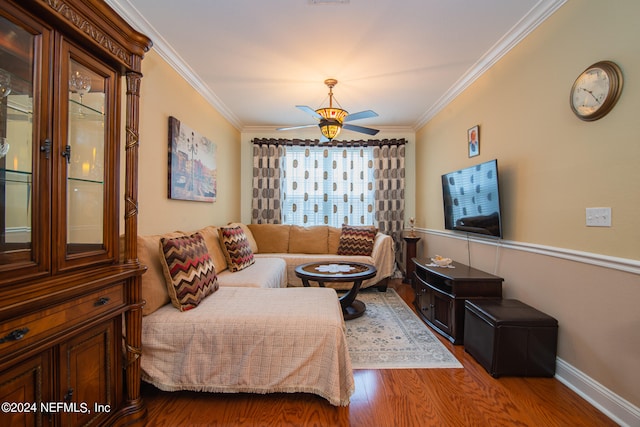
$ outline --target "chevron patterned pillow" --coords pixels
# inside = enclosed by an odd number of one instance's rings
[[[181,311],[185,311],[195,308],[206,297],[217,290],[219,286],[214,265],[207,248],[204,239],[200,233],[196,233],[189,236],[182,236],[171,238],[160,238],[161,259],[168,293],[173,305]]]
[[[246,235],[242,227],[238,226],[219,227],[220,242],[227,262],[228,269],[232,272],[237,272],[252,265],[255,261],[253,253]]]
[[[351,226],[344,224],[342,227],[337,254],[340,255],[359,255],[370,256],[373,250],[375,238],[378,230],[372,226]]]

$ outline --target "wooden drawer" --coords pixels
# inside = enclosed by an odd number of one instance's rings
[[[52,335],[74,327],[86,320],[96,318],[103,313],[125,306],[125,294],[124,283],[122,282],[109,287],[51,307],[6,321],[0,324],[0,359],[39,340],[46,339]]]

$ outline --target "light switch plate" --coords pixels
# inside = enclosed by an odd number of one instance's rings
[[[595,207],[593,208],[586,208],[586,225],[594,227],[611,227],[611,207]]]

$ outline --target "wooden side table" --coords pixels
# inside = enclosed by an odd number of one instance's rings
[[[362,301],[355,299],[363,281],[373,277],[377,274],[377,270],[375,266],[369,264],[354,262],[313,262],[296,266],[295,273],[302,280],[304,288],[310,286],[309,280],[316,281],[320,287],[324,287],[325,282],[353,282],[352,288],[344,295],[339,298],[345,320],[350,320],[362,316],[367,308]]]
[[[415,236],[407,235],[402,237],[406,243],[405,266],[405,277],[402,283],[413,284],[413,274],[415,270],[415,265],[411,260],[416,257],[416,243],[422,238]]]

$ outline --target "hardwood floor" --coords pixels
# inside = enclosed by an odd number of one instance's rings
[[[305,394],[276,394],[264,395],[242,394],[218,394],[187,392],[163,392],[147,384],[143,384],[143,394],[148,410],[148,426],[176,426],[185,427],[208,426],[354,426],[371,427],[442,426],[615,426],[616,424],[554,378],[493,378],[460,346],[454,346],[445,340],[441,340],[463,365],[465,369],[409,369],[387,370],[354,370],[356,388],[349,407],[334,407],[318,396]],[[411,288],[397,280],[390,284],[410,306],[414,294]]]

